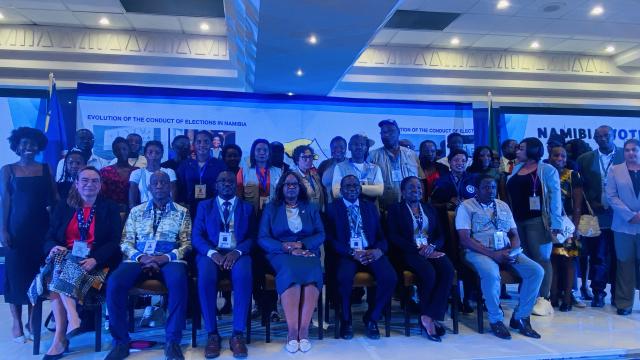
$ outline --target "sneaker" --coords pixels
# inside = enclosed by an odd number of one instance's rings
[[[552,314],[553,314],[553,307],[552,307],[550,302],[549,301],[542,297],[538,297],[534,306],[532,312],[533,315],[542,316],[548,316]]]

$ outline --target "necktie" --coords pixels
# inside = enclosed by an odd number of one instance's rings
[[[229,220],[231,202],[227,201],[226,201],[224,202],[223,203],[223,214],[225,225],[228,223],[228,218]]]
[[[515,163],[515,161],[513,160],[509,160],[508,163],[507,174],[511,175],[510,174],[512,173]]]
[[[349,208],[349,213],[351,228],[352,235],[358,236],[358,230],[359,226],[358,222],[359,218],[359,207],[356,205],[350,205]]]

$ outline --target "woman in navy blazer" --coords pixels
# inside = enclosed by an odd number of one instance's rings
[[[323,274],[320,259],[320,247],[326,238],[318,207],[310,203],[301,177],[293,171],[287,171],[278,181],[275,200],[267,205],[262,215],[258,241],[276,272],[276,287],[282,302],[288,327],[286,350],[293,353],[299,350],[305,352],[310,350],[311,345],[308,339],[309,326],[323,282]]]
[[[67,199],[59,202],[54,211],[46,237],[44,248],[45,253],[50,254],[71,251],[73,244],[78,240],[76,232],[83,236],[80,230],[77,216],[79,211],[83,212],[83,221],[92,220],[85,236],[90,248],[89,255],[78,263],[87,272],[108,268],[112,271],[120,263],[122,256],[120,249],[120,243],[122,228],[118,204],[98,196],[101,186],[101,179],[99,171],[93,167],[86,167],[77,173],[75,181]],[[76,300],[67,295],[51,291],[52,308],[56,325],[56,330],[52,344],[44,358],[48,360],[61,358],[70,338],[80,333],[80,321],[76,308]],[[93,219],[89,214],[94,211]]]
[[[387,227],[387,238],[393,246],[391,252],[398,251],[395,257],[400,260],[404,268],[414,273],[418,279],[418,292],[420,301],[421,325],[424,329],[423,334],[432,341],[440,342],[445,328],[437,321],[443,321],[448,303],[448,298],[454,275],[454,267],[443,251],[444,243],[442,231],[438,222],[436,212],[430,205],[421,202],[422,196],[422,186],[420,181],[416,176],[404,178],[401,184],[402,201],[394,205],[388,209]]]

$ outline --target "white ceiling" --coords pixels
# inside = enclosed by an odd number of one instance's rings
[[[175,32],[179,33],[222,36],[226,35],[225,18],[188,17],[129,13],[126,13],[119,0],[0,0],[0,11],[4,17],[0,23],[13,24],[29,24],[55,26],[63,26],[93,28],[105,28],[123,30]],[[107,17],[110,23],[108,27],[99,24],[99,20],[103,17]],[[203,22],[209,24],[209,30],[205,31],[201,30],[199,25]]]

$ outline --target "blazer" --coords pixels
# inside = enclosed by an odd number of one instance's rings
[[[634,235],[640,233],[640,224],[630,224],[629,221],[636,213],[640,211],[640,199],[636,196],[626,163],[614,165],[608,173],[606,191],[606,195],[613,211],[613,215],[611,229],[615,231]]]
[[[604,209],[601,202],[602,190],[602,178],[600,170],[599,153],[598,149],[580,155],[577,160],[578,170],[583,180],[584,185],[583,188],[587,199],[593,211],[598,217],[601,226],[608,226],[611,220],[611,212]],[[623,149],[616,147],[612,160],[612,166],[623,163],[624,162]]]
[[[214,250],[218,247],[221,219],[217,197],[199,203],[192,231],[192,245],[200,255],[207,256],[209,251]],[[252,205],[247,202],[236,197],[236,204],[233,214],[233,230],[236,241],[236,249],[240,251],[243,255],[249,255],[254,243],[257,222]]]
[[[387,218],[387,240],[405,254],[418,254],[418,249],[414,239],[414,234],[413,217],[405,202],[403,201],[393,205],[388,209]],[[442,230],[435,210],[431,205],[421,202],[422,209],[428,220],[428,227],[427,231],[429,243],[435,245],[439,251],[443,251],[444,247],[444,239]]]
[[[122,258],[122,254],[120,248],[120,242],[122,231],[121,219],[118,204],[99,196],[95,203],[95,215],[94,220],[95,224],[94,235],[94,239],[88,257],[95,259],[97,263],[96,268],[109,267],[112,271],[119,264]],[[50,225],[45,238],[44,252],[48,255],[53,247],[58,246],[66,247],[65,233],[68,226],[76,212],[76,209],[69,206],[64,200],[59,202],[56,206],[50,221]]]
[[[318,207],[314,204],[310,203],[299,203],[299,210],[302,223],[302,230],[295,234],[289,229],[286,212],[286,205],[272,202],[265,207],[261,220],[259,230],[258,243],[264,250],[269,257],[273,255],[286,253],[282,249],[282,242],[291,242],[302,241],[304,249],[309,250],[318,256],[320,255],[320,247],[323,243],[325,239],[325,233],[324,228]]]
[[[348,209],[342,199],[337,199],[332,203],[328,205],[326,216],[327,223],[326,234],[326,241],[336,253],[342,256],[349,257],[351,252],[350,243],[351,234],[350,231]],[[377,208],[374,204],[368,201],[359,199],[359,207],[362,218],[364,234],[368,243],[367,249],[379,249],[387,253],[388,246],[381,227],[380,218]]]

